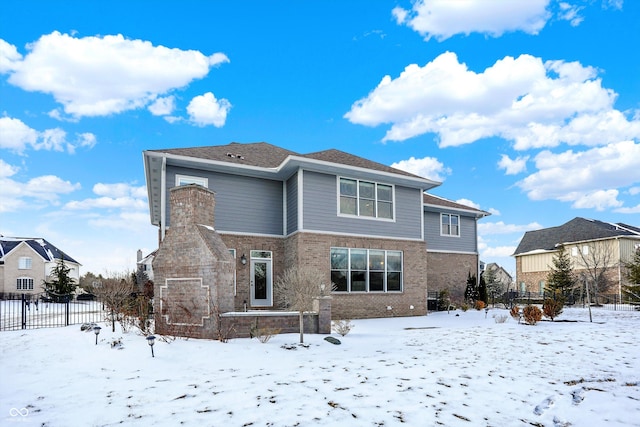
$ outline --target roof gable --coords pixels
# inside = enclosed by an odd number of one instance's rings
[[[560,226],[531,231],[526,232],[515,251],[514,255],[535,251],[555,251],[558,244],[562,244],[627,236],[640,238],[640,229],[630,226],[625,226],[621,224],[615,224],[594,220],[577,217]]]
[[[423,195],[423,204],[426,206],[433,206],[439,208],[447,208],[460,211],[465,211],[470,213],[474,216],[479,217],[483,217],[491,215],[488,212],[472,207],[465,205],[440,197],[429,194],[425,192]]]
[[[0,259],[4,260],[6,256],[21,244],[24,244],[28,246],[45,261],[51,262],[62,259],[73,263],[80,264],[62,251],[44,239],[32,238],[16,238],[1,236],[0,239]]]

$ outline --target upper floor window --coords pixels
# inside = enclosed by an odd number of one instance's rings
[[[16,288],[18,290],[33,290],[34,288],[34,282],[33,278],[19,278],[17,279]]]
[[[460,236],[460,219],[459,215],[449,214],[441,214],[441,234],[451,236]]]
[[[30,257],[20,257],[19,260],[19,264],[18,268],[21,269],[31,269],[32,267],[32,258]]]
[[[386,219],[393,219],[394,210],[393,203],[393,186],[390,185],[354,179],[340,178],[339,183],[339,210],[340,214]]]
[[[196,184],[206,188],[208,188],[208,178],[191,176],[183,175],[176,175],[176,186],[181,186],[191,184]]]

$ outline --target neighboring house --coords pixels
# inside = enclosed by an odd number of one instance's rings
[[[620,223],[611,223],[577,217],[560,226],[526,232],[513,255],[516,260],[516,279],[519,292],[543,293],[547,277],[559,248],[563,246],[572,259],[574,271],[581,281],[585,280],[586,268],[603,270],[608,281],[612,285],[611,290],[620,295],[624,279],[623,262],[629,261],[640,244],[640,228]]]
[[[152,281],[154,280],[154,277],[152,265],[154,258],[156,254],[156,250],[147,255],[143,257],[142,255],[142,251],[138,249],[137,254],[137,269],[142,272],[144,272],[149,280]]]
[[[237,312],[245,309],[274,308],[273,283],[288,267],[309,266],[326,273],[327,284],[334,283],[331,306],[333,318],[359,318],[426,314],[427,284],[433,273],[434,286],[442,286],[466,281],[467,273],[478,274],[476,220],[488,213],[424,194],[440,183],[334,149],[308,154],[300,154],[265,143],[233,144],[217,146],[144,151],[143,155],[152,224],[158,226],[161,243],[172,226],[169,210],[169,195],[171,188],[195,183],[212,191],[215,202],[214,218],[201,219],[200,223],[211,227],[221,237],[235,263],[233,307]],[[156,296],[178,277],[159,277],[157,270],[162,244],[153,263]]]
[[[499,284],[498,288],[501,289],[501,293],[506,292],[510,289],[512,289],[513,279],[511,275],[502,267],[496,263],[488,263],[485,267],[483,272],[485,279],[489,276],[493,277],[494,282]]]
[[[490,214],[484,211],[429,194],[423,194],[423,202],[428,272],[428,286],[431,291],[439,291],[448,288],[451,300],[460,302],[464,300],[464,293],[469,275],[480,278],[481,264],[479,258],[477,232],[477,221]]]
[[[19,238],[0,236],[0,293],[15,293],[36,294],[41,293],[44,280],[47,279],[60,260],[64,259],[65,265],[70,269],[69,276],[79,284],[79,269],[81,264],[44,239],[36,238]]]

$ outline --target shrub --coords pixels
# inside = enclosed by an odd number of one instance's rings
[[[530,325],[534,325],[542,319],[542,310],[536,306],[532,305],[528,305],[524,307],[523,314],[524,319],[526,323]]]
[[[354,326],[355,325],[352,325],[350,320],[338,320],[332,322],[332,327],[333,331],[342,336],[346,336]]]
[[[543,303],[543,312],[544,316],[551,319],[552,321],[558,316],[562,313],[564,304],[562,300],[560,299],[546,298]]]
[[[463,304],[459,307],[461,308],[463,312],[466,312],[469,308],[468,304],[466,303],[461,303]]]
[[[282,329],[276,328],[267,327],[265,328],[259,328],[255,329],[255,335],[261,343],[266,343],[274,336],[279,334],[281,330]]]
[[[486,305],[484,301],[480,300],[476,300],[474,306],[476,310],[480,310],[484,309]]]
[[[505,323],[509,316],[507,315],[494,315],[493,318],[494,316],[495,323]]]
[[[520,315],[519,310],[520,312],[520,308],[518,305],[514,305],[510,310],[510,314],[512,318],[519,321],[520,319]]]

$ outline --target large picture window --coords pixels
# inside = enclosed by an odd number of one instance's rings
[[[460,236],[460,219],[459,215],[449,214],[441,214],[441,234],[449,236]]]
[[[394,210],[393,207],[393,187],[390,185],[354,179],[344,178],[339,178],[339,210],[340,214],[374,218],[389,219],[393,219]]]
[[[336,285],[335,292],[402,292],[402,251],[394,251],[366,249],[331,248],[330,256],[331,260],[331,281]]]

